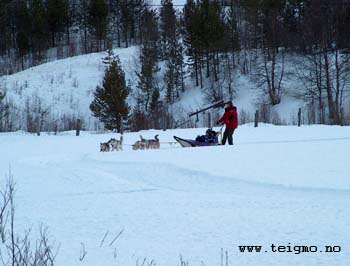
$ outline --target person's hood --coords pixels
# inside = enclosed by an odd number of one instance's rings
[[[236,106],[232,106],[230,107],[226,107],[225,110],[226,111],[236,110],[237,109]]]

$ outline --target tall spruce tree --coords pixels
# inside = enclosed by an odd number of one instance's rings
[[[208,78],[211,72],[210,68],[212,65],[212,71],[214,75],[215,80],[219,79],[217,78],[218,69],[218,53],[222,50],[224,42],[224,23],[222,15],[222,9],[220,3],[216,0],[202,0],[200,3],[200,20],[199,33],[198,33],[203,52],[205,56],[206,68],[206,77]]]
[[[238,25],[237,11],[237,7],[233,5],[232,1],[230,5],[230,6],[225,18],[226,18],[225,33],[226,45],[227,51],[231,52],[232,60],[232,66],[234,69],[236,64],[235,61],[235,52],[239,51],[240,49],[240,44],[239,33],[237,23]]]
[[[31,35],[33,48],[34,53],[38,53],[36,58],[38,61],[42,60],[43,55],[43,51],[47,46],[48,36],[47,17],[47,13],[44,4],[42,0],[33,0],[31,3],[30,10],[32,21],[32,37]]]
[[[6,130],[5,125],[5,123],[8,117],[9,113],[9,106],[5,101],[5,97],[6,93],[0,90],[0,131],[4,131]]]
[[[189,63],[195,76],[195,82],[196,86],[202,85],[201,59],[202,47],[199,31],[201,27],[201,22],[199,4],[192,0],[187,0],[187,1],[184,7],[184,18],[185,36],[184,41],[187,48],[187,54],[189,57]]]
[[[158,40],[159,34],[157,26],[157,18],[156,14],[154,10],[146,9],[143,14],[143,27],[142,31],[143,39],[143,44],[141,47],[140,59],[141,69],[139,73],[137,73],[139,80],[138,87],[143,94],[143,104],[145,112],[148,112],[152,94],[157,85],[155,81],[155,74],[160,70],[158,64]]]
[[[140,73],[137,74],[139,78],[138,87],[143,94],[143,102],[144,108],[146,112],[148,111],[152,93],[156,85],[155,80],[155,74],[160,70],[157,63],[157,51],[153,47],[148,44],[143,44],[140,56],[141,69]]]
[[[160,98],[160,94],[158,88],[155,88],[152,94],[150,106],[150,115],[152,123],[153,128],[158,129],[160,125],[160,111],[161,107]]]
[[[90,109],[95,117],[98,117],[100,121],[104,123],[106,129],[112,130],[116,129],[120,132],[122,129],[123,121],[127,119],[129,112],[129,107],[126,101],[130,91],[130,88],[127,84],[125,78],[125,74],[121,67],[119,59],[112,61],[111,65],[106,69],[102,87],[97,86],[96,90],[94,94],[94,100],[90,105]]]
[[[161,2],[160,17],[160,24],[161,46],[161,55],[162,59],[168,59],[171,47],[175,41],[176,35],[176,26],[177,22],[175,9],[174,9],[172,0],[162,0]]]
[[[16,7],[16,13],[18,14],[15,18],[16,23],[15,24],[17,29],[16,42],[18,51],[18,55],[21,61],[22,69],[23,71],[24,67],[24,56],[29,53],[30,45],[31,20],[28,7],[27,2],[23,1],[24,2],[20,1]]]
[[[1,55],[5,54],[10,46],[9,42],[8,44],[8,38],[9,32],[10,26],[9,28],[8,22],[10,14],[9,9],[10,5],[9,4],[10,1],[0,1],[0,32],[1,36],[0,41],[0,53]]]
[[[108,68],[112,63],[113,61],[117,61],[119,60],[117,55],[115,55],[112,48],[110,46],[106,52],[106,56],[102,59],[102,63]]]
[[[48,0],[47,3],[47,7],[48,25],[51,35],[51,45],[54,46],[56,45],[56,35],[59,39],[60,38],[60,34],[64,33],[67,20],[68,20],[69,12],[69,4],[67,0]]]
[[[167,102],[172,103],[180,96],[180,92],[183,92],[185,88],[184,87],[184,50],[183,46],[180,24],[179,21],[176,25],[175,37],[169,44],[169,50],[167,58],[166,67],[166,73],[165,77],[166,85],[166,96]]]
[[[89,40],[89,7],[88,0],[80,0],[78,3],[77,18],[78,26],[80,30],[82,37],[81,37],[83,44],[83,49],[84,53],[88,53],[90,49]]]
[[[127,48],[131,42],[135,42],[139,37],[139,42],[142,42],[142,38],[140,33],[142,30],[143,24],[141,20],[142,14],[144,10],[145,6],[144,0],[118,0],[118,7],[120,11],[120,19],[119,17],[122,38]]]
[[[134,19],[130,5],[128,4],[129,0],[120,0],[119,2],[120,16],[120,22],[123,39],[126,49],[129,45],[130,38],[131,33],[134,23]]]
[[[160,12],[160,37],[161,35],[160,55],[163,60],[166,60],[166,73],[165,77],[166,89],[166,98],[167,102],[172,103],[174,102],[175,98],[179,97],[179,92],[183,90],[183,49],[181,41],[182,37],[180,33],[180,24],[177,19],[175,9],[174,9],[172,0],[162,0],[161,3],[162,6]]]
[[[129,123],[132,131],[137,131],[150,128],[149,127],[148,118],[144,111],[144,109],[142,105],[142,101],[139,97],[135,106],[133,109],[132,114],[133,115],[131,115]]]
[[[107,28],[108,20],[107,22],[108,14],[108,8],[107,4],[105,0],[91,0],[89,10],[89,21],[90,31],[94,37],[97,43],[96,48],[97,51],[101,51],[104,48],[103,45],[105,42],[107,34]]]

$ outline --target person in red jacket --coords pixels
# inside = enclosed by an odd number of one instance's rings
[[[233,134],[235,130],[238,126],[238,118],[237,109],[235,105],[234,107],[232,101],[230,101],[226,103],[226,105],[225,112],[221,118],[217,121],[217,124],[222,124],[223,122],[226,126],[223,136],[222,143],[222,145],[225,145],[227,138],[228,140],[229,145],[233,145]]]

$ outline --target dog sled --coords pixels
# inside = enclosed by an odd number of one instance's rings
[[[198,147],[215,146],[220,145],[219,140],[219,138],[218,138],[221,132],[217,132],[211,129],[206,130],[206,134],[201,136],[197,136],[197,138],[193,140],[194,139],[185,139],[175,136],[174,137],[175,140],[183,147]]]

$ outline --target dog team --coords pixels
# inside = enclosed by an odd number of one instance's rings
[[[141,150],[156,149],[160,149],[160,142],[157,134],[154,138],[155,139],[147,139],[143,138],[140,134],[140,140],[136,141],[132,146],[133,151],[134,150]],[[118,151],[122,151],[123,149],[123,136],[122,134],[119,140],[112,138],[107,142],[100,143],[100,152]]]

